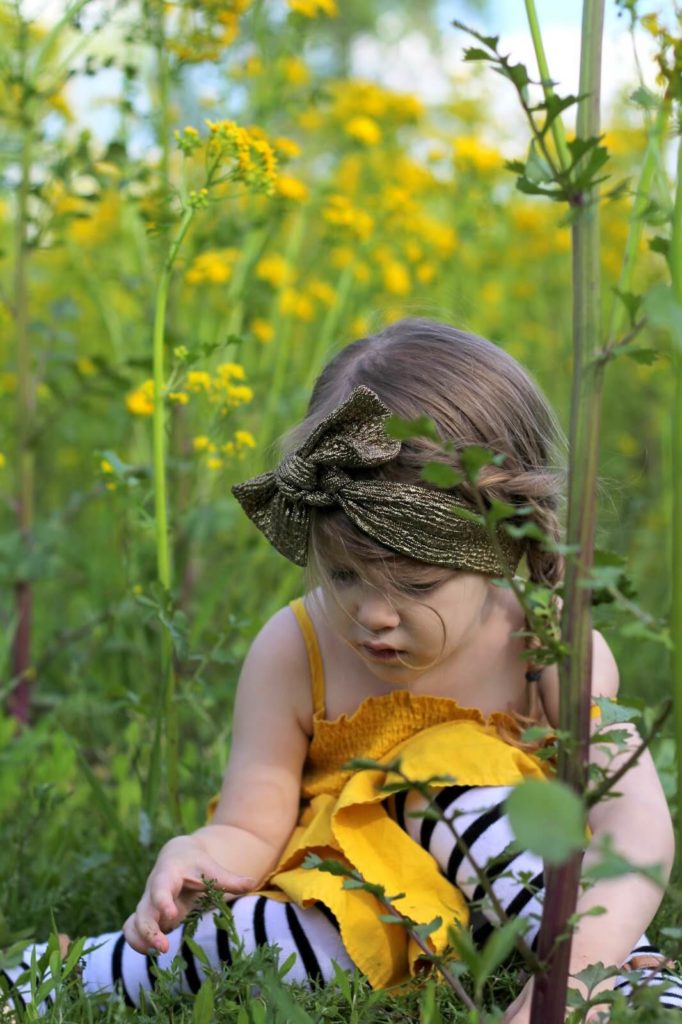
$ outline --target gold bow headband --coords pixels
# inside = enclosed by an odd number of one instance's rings
[[[232,491],[247,515],[280,553],[300,567],[307,564],[311,509],[340,507],[358,529],[389,549],[426,563],[489,574],[501,574],[502,568],[488,533],[484,526],[456,514],[467,505],[445,490],[381,479],[354,478],[346,470],[364,469],[390,462],[398,455],[402,443],[387,436],[384,423],[390,412],[376,394],[361,385],[335,410],[315,428],[301,447],[285,457],[274,471],[267,472],[233,487]],[[497,531],[497,538],[508,567],[513,571],[519,563],[521,546],[506,533]]]

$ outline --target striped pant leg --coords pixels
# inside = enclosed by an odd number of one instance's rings
[[[396,794],[391,810],[398,824],[437,861],[441,870],[476,908],[472,914],[473,939],[481,946],[501,919],[485,889],[491,890],[507,918],[526,918],[525,940],[534,947],[538,937],[544,891],[543,863],[537,855],[511,847],[513,836],[505,810],[505,802],[512,787],[482,787],[450,786],[434,792],[432,798],[443,815],[443,820],[417,817],[427,806],[427,801],[416,792]],[[682,1010],[682,976],[670,970],[649,968],[644,970],[624,972],[617,980],[615,987],[629,997],[636,998],[635,989],[644,984],[659,986],[658,1000],[663,1007]],[[646,953],[660,956],[660,951],[643,935],[631,952],[630,956]],[[481,883],[477,868],[483,871],[487,885]]]
[[[334,976],[334,963],[349,971],[355,969],[342,943],[335,920],[324,907],[303,908],[254,895],[237,898],[230,905],[240,951],[233,947],[233,941],[225,930],[216,926],[214,912],[207,912],[192,924],[192,939],[202,950],[211,969],[219,970],[237,955],[253,953],[258,947],[268,944],[279,947],[279,963],[283,963],[294,953],[296,958],[286,976],[288,982],[327,984]],[[153,989],[156,979],[154,964],[161,970],[168,970],[177,956],[181,956],[185,965],[178,977],[178,992],[197,993],[206,974],[206,968],[192,952],[186,940],[186,931],[189,925],[185,924],[168,934],[169,948],[166,953],[149,957],[135,951],[125,941],[122,932],[108,933],[86,941],[82,964],[82,983],[86,993],[103,995],[119,990],[128,1006],[139,1006],[143,993]],[[11,997],[30,1002],[30,987],[20,984]],[[11,985],[25,968],[15,968],[4,973]]]
[[[472,912],[473,940],[481,946],[501,919],[494,903],[500,906],[507,917],[524,918],[527,922],[526,941],[531,945],[537,937],[542,910],[543,866],[541,858],[529,852],[509,848],[514,840],[504,805],[512,787],[494,787],[450,786],[433,792],[433,799],[443,816],[443,820],[415,817],[428,806],[426,800],[414,791],[396,795],[393,812],[397,821],[410,836],[433,856],[443,873],[475,907]],[[491,900],[479,878],[478,868],[483,871],[487,885],[495,897]]]

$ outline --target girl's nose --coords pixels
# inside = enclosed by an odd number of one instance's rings
[[[378,591],[373,590],[364,592],[358,599],[355,617],[360,624],[369,631],[375,633],[396,628],[400,623],[400,616],[394,604],[384,595]]]

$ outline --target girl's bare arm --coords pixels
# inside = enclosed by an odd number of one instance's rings
[[[202,878],[213,878],[219,887],[236,894],[255,888],[274,867],[296,823],[299,807],[301,775],[309,740],[306,729],[311,717],[310,677],[304,643],[292,612],[287,608],[277,613],[256,637],[242,668],[234,709],[232,749],[217,808],[210,823],[189,836],[178,836],[164,846],[150,875],[142,899],[124,927],[127,941],[137,950],[146,951],[150,946],[165,951],[168,943],[164,933],[179,925],[194,904],[196,892],[203,888]]]

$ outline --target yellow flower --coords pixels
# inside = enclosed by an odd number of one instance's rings
[[[262,59],[257,55],[251,55],[246,60],[244,64],[244,73],[250,77],[256,77],[263,72],[264,68]]]
[[[424,262],[417,267],[416,272],[417,281],[421,284],[429,284],[436,277],[436,269],[433,264]]]
[[[301,153],[301,148],[295,141],[285,137],[277,137],[273,142],[277,154],[285,160],[298,157]]]
[[[354,337],[359,338],[368,334],[370,328],[369,319],[365,316],[360,315],[356,317],[351,321],[350,328],[351,333]]]
[[[358,115],[349,120],[344,126],[346,133],[356,141],[368,146],[375,145],[381,141],[381,130],[376,121],[369,117]]]
[[[317,278],[313,278],[308,282],[307,287],[308,294],[313,298],[318,300],[327,306],[332,307],[336,300],[336,293],[333,287],[329,283]]]
[[[408,241],[403,248],[404,253],[407,259],[411,262],[417,262],[423,257],[423,250],[421,246],[414,241]]]
[[[256,442],[254,436],[249,431],[243,430],[237,430],[234,435],[237,446],[244,448],[256,448]]]
[[[277,180],[276,189],[276,194],[286,199],[301,202],[305,201],[308,197],[308,189],[305,183],[299,179],[292,176],[284,175],[280,175]]]
[[[660,35],[662,30],[658,14],[654,13],[642,15],[640,20],[642,26],[650,35],[655,36]]]
[[[198,435],[193,438],[192,441],[193,450],[197,452],[205,451],[209,449],[210,441],[208,437],[204,435]]]
[[[300,57],[294,56],[282,58],[281,65],[285,80],[290,84],[295,85],[306,85],[310,78],[310,71],[307,65]]]
[[[223,465],[223,461],[219,458],[215,456],[211,456],[206,459],[206,464],[208,468],[214,471],[221,469]]]
[[[284,257],[280,254],[272,253],[261,258],[255,268],[256,276],[262,280],[266,281],[274,288],[279,288],[293,279],[293,270]]]
[[[338,9],[335,0],[288,0],[288,5],[291,11],[312,19],[322,15],[333,17],[338,16]]]
[[[184,275],[188,284],[224,284],[230,279],[233,267],[238,255],[238,250],[234,248],[209,250],[197,255]]]
[[[499,151],[483,143],[473,136],[462,136],[454,140],[454,151],[455,165],[464,170],[474,170],[485,173],[502,169],[503,160]]]
[[[84,376],[90,376],[96,374],[96,366],[92,359],[88,357],[81,357],[76,362],[77,370]]]
[[[641,443],[629,433],[620,433],[616,439],[616,446],[617,450],[627,457],[632,457],[641,451]]]
[[[311,133],[320,130],[323,124],[323,118],[320,112],[315,108],[310,108],[299,113],[296,118],[296,123],[303,129]]]
[[[221,379],[226,381],[235,380],[240,381],[244,381],[246,378],[244,367],[240,364],[232,362],[229,362],[218,365],[217,371]]]
[[[4,454],[5,453],[0,452],[0,469],[4,468],[6,465],[6,458]]]
[[[358,262],[354,268],[354,275],[357,281],[361,283],[367,283],[371,277],[371,273],[369,265],[363,262]]]
[[[102,459],[100,462],[100,468],[103,473],[108,474],[113,474],[113,468],[111,464],[108,460]]]
[[[241,404],[247,404],[253,400],[253,392],[252,388],[246,385],[236,385],[227,387],[227,395],[230,405],[235,407]]]
[[[333,266],[338,269],[343,269],[355,260],[355,252],[348,246],[337,246],[332,249],[330,255],[330,259]]]
[[[228,441],[221,446],[221,450],[226,456],[230,456],[234,455],[235,451],[235,443],[232,441]]]
[[[499,305],[503,299],[503,289],[499,280],[490,280],[484,284],[480,291],[480,298],[483,304],[488,306],[495,307]]]
[[[207,393],[211,391],[212,385],[212,380],[210,374],[205,371],[198,371],[194,370],[188,372],[185,386],[190,391],[196,393],[203,391]]]
[[[141,416],[152,416],[154,409],[154,385],[153,380],[149,379],[137,388],[126,395],[126,405],[130,414]]]
[[[363,210],[353,206],[351,202],[346,196],[339,194],[334,194],[328,197],[327,204],[323,210],[323,217],[329,224],[341,228],[346,228],[359,239],[366,240],[371,235],[374,224],[373,218]]]
[[[289,287],[282,290],[280,294],[280,309],[285,314],[292,314],[295,318],[306,322],[311,322],[314,318],[315,312],[313,304],[309,297],[301,293],[293,288]]]
[[[187,393],[183,391],[178,392],[169,392],[168,395],[169,400],[179,405],[187,405],[189,402],[189,397]]]
[[[384,287],[390,294],[403,296],[409,293],[411,286],[409,274],[405,265],[397,260],[392,260],[384,265],[382,269]]]
[[[274,335],[274,328],[269,322],[262,318],[254,318],[250,324],[251,333],[263,344],[269,343],[272,339]]]

